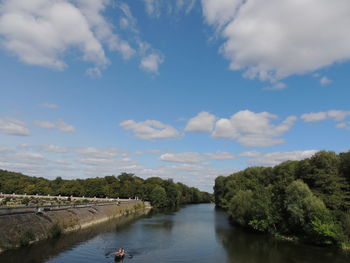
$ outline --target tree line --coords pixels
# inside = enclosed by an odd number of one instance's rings
[[[112,198],[133,198],[137,197],[140,199],[150,201],[153,206],[158,208],[167,207],[175,207],[182,204],[199,203],[211,202],[213,196],[207,192],[203,192],[193,187],[189,187],[181,183],[174,183],[172,179],[165,180],[158,177],[152,177],[147,179],[143,179],[132,174],[127,173],[123,173],[118,176],[109,176],[83,179],[65,180],[58,176],[55,180],[50,180],[40,177],[32,177],[17,173],[4,170],[0,170],[0,192],[5,193],[50,195],[75,196],[94,197],[103,198],[107,197]]]
[[[251,167],[226,177],[222,176],[216,177],[214,191],[216,205],[227,210],[232,222],[254,231],[270,233],[282,237],[286,237],[319,245],[326,245],[350,248],[350,151],[338,154],[326,151],[320,151],[309,158],[299,161],[286,161],[274,167]]]

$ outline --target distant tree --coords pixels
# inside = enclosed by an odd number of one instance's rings
[[[164,207],[166,207],[167,203],[167,197],[165,189],[161,186],[158,185],[154,187],[150,194],[150,199],[152,206],[159,208]]]
[[[110,176],[91,178],[86,179],[66,180],[59,177],[53,180],[48,180],[44,178],[30,177],[22,174],[0,170],[0,192],[7,193],[14,193],[23,194],[21,193],[33,194],[75,196],[95,197],[130,198],[138,197],[139,199],[154,201],[158,207],[171,207],[183,204],[196,202],[210,202],[212,196],[208,193],[204,193],[195,188],[191,188],[181,183],[175,183],[170,179],[164,180],[158,177],[149,178],[145,180],[132,174],[126,173],[121,173],[118,177]]]

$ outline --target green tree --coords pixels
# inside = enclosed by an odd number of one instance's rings
[[[337,244],[340,240],[339,234],[340,228],[332,217],[330,212],[326,207],[321,199],[317,198],[306,184],[299,180],[293,182],[287,187],[286,208],[290,215],[290,223],[293,228],[294,232],[301,231],[301,234],[305,233],[306,235],[316,243],[323,244]]]
[[[152,206],[153,206],[157,208],[166,207],[167,203],[167,195],[165,190],[162,186],[158,185],[156,185],[150,194],[150,199]]]

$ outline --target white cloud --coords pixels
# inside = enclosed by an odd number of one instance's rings
[[[306,150],[304,151],[300,151],[280,152],[275,152],[263,154],[259,157],[251,160],[248,163],[257,165],[255,164],[270,166],[274,166],[285,161],[292,160],[300,160],[311,157],[313,155],[318,151],[316,150]]]
[[[131,130],[137,138],[149,140],[175,138],[180,136],[180,134],[176,129],[171,126],[155,120],[148,120],[141,122],[136,122],[133,120],[127,120],[120,123],[120,125],[124,128],[128,130]]]
[[[44,146],[40,147],[42,151],[48,152],[61,153],[66,153],[68,152],[68,148],[62,146],[52,145],[42,145]]]
[[[323,76],[320,80],[320,84],[323,86],[327,85],[332,83],[332,80],[324,76],[324,78]]]
[[[42,155],[37,153],[31,152],[20,152],[9,151],[5,152],[1,152],[1,161],[14,164],[30,164],[34,165],[43,164],[48,161],[43,157],[45,156]]]
[[[46,108],[53,109],[58,108],[58,105],[57,104],[47,103],[47,102],[40,105],[41,106]]]
[[[97,79],[101,77],[102,76],[102,72],[101,72],[100,68],[96,67],[91,67],[93,68],[88,68],[86,71],[86,75],[87,75],[92,78],[95,79]]]
[[[105,54],[103,46],[104,44],[112,51],[118,51],[126,60],[134,55],[135,51],[128,42],[122,39],[113,31],[113,27],[102,14],[110,2],[106,0],[97,1],[93,0],[37,0],[33,1],[11,0],[3,0],[0,13],[0,34],[2,37],[2,45],[9,51],[16,55],[22,62],[33,65],[37,65],[62,70],[67,66],[64,60],[65,54],[72,49],[79,50],[82,55],[82,60],[92,63],[100,70],[110,63]]]
[[[148,168],[141,166],[136,166],[136,165],[124,168],[129,172],[134,173],[145,178],[155,176],[161,177],[162,179],[173,178],[175,182],[181,182],[186,184],[190,186],[194,186],[206,191],[212,191],[212,186],[213,188],[215,178],[220,175],[228,175],[235,171],[234,167],[233,169],[220,169],[204,167],[200,165],[188,163],[182,163],[178,164],[169,166],[161,166],[154,168]]]
[[[160,54],[156,53],[152,53],[148,55],[144,57],[143,57],[140,63],[140,68],[149,73],[158,74],[159,65],[163,63],[164,61],[164,57]]]
[[[237,9],[242,2],[242,0],[202,0],[202,4],[203,14],[205,19],[207,23],[213,25],[217,27],[220,27],[224,25],[233,19],[236,13]]]
[[[105,158],[107,159],[101,158],[82,158],[77,160],[78,163],[88,165],[94,166],[98,166],[111,169],[119,169],[119,167],[122,167],[126,165],[132,165],[136,164],[136,162],[129,158],[117,159],[111,159]]]
[[[312,113],[303,114],[301,117],[305,122],[316,122],[328,119],[333,119],[338,122],[342,121],[346,118],[350,116],[350,111],[330,110],[329,111]]]
[[[147,152],[153,154],[158,154],[164,152],[162,150],[158,149],[148,149]]]
[[[130,8],[127,4],[120,2],[118,7],[119,7],[123,14],[123,16],[119,19],[121,29],[125,30],[129,30],[135,33],[138,33],[137,25],[137,21],[135,17],[133,16]]]
[[[282,90],[287,88],[287,85],[281,82],[276,82],[278,83],[275,83],[271,86],[264,88],[266,90]]]
[[[222,118],[216,122],[212,137],[217,138],[226,138],[235,140],[247,147],[265,147],[283,143],[283,139],[276,138],[289,130],[293,125],[296,118],[294,115],[287,118],[281,123],[278,125],[274,125],[270,123],[271,119],[277,119],[277,116],[267,112],[255,113],[248,110],[244,110],[232,115],[230,119]]]
[[[152,17],[158,18],[163,14],[169,15],[176,14],[182,11],[186,14],[190,13],[193,8],[194,8],[196,1],[197,0],[178,0],[174,1],[162,0],[143,0],[146,10],[147,14]]]
[[[0,146],[0,166],[4,169],[20,172],[33,176],[42,176],[53,179],[58,176],[72,179],[111,175],[117,175],[123,172],[129,172],[141,177],[146,178],[152,176],[158,176],[164,179],[171,178],[191,186],[199,187],[203,190],[211,191],[216,176],[221,175],[228,175],[236,169],[221,169],[210,167],[206,167],[207,163],[201,161],[207,158],[220,159],[213,156],[224,156],[230,153],[218,152],[212,154],[186,153],[176,153],[170,158],[174,165],[164,165],[153,167],[145,167],[115,148],[83,147],[85,148],[68,148],[68,153],[61,156],[62,160],[50,152],[59,152],[62,150],[61,146],[47,145],[32,146],[28,145],[21,145],[18,152],[6,146]],[[188,158],[197,158],[199,163],[188,162]],[[175,158],[182,158],[186,162],[181,162]],[[30,148],[32,151],[26,151]],[[48,152],[43,149],[49,149]],[[41,151],[39,153],[34,151]],[[27,150],[22,152],[23,149]]]
[[[44,161],[44,157],[41,154],[28,152],[20,152],[13,155],[17,158],[16,159],[20,160],[20,162],[25,163],[42,163]]]
[[[17,55],[25,63],[50,67],[58,69],[62,69],[67,66],[61,57],[68,48],[74,47],[80,50],[83,54],[83,59],[94,63],[101,66],[105,65],[109,62],[105,56],[104,51],[100,42],[95,36],[81,10],[71,3],[63,0],[59,1],[40,0],[34,1],[9,0],[4,2],[1,9],[0,26],[0,33],[5,39],[4,44],[5,48]]]
[[[170,162],[183,163],[200,163],[205,165],[209,165],[210,163],[205,162],[205,160],[232,160],[237,158],[241,156],[240,155],[236,155],[229,152],[225,152],[219,151],[218,152],[206,153],[201,154],[196,152],[190,152],[170,153],[166,153],[162,154],[159,158],[159,160]]]
[[[255,151],[249,151],[241,153],[238,155],[241,157],[256,157],[262,155],[262,153]]]
[[[17,119],[5,116],[1,117],[0,115],[0,133],[2,133],[10,135],[24,136],[28,136],[30,133],[29,129],[28,128],[24,122]]]
[[[160,1],[158,0],[144,0],[145,5],[146,9],[146,12],[149,14],[147,15],[158,17],[160,16]]]
[[[177,11],[184,10],[186,14],[190,13],[194,7],[196,3],[196,0],[177,0],[176,3],[176,9]]]
[[[198,132],[211,132],[213,128],[214,122],[216,119],[215,115],[211,114],[207,112],[203,111],[204,112],[201,112],[196,116],[190,119],[187,124],[185,128],[185,131]]]
[[[87,158],[104,159],[112,158],[121,156],[125,156],[125,153],[115,148],[103,148],[89,147],[85,147],[77,150],[78,153],[83,156]]]
[[[350,129],[350,121],[346,122],[342,122],[336,125],[337,128],[346,129]]]
[[[0,153],[6,153],[13,152],[13,149],[7,146],[1,145],[0,146]]]
[[[74,126],[66,123],[62,120],[58,120],[53,122],[43,121],[35,121],[35,124],[39,127],[47,129],[57,129],[64,132],[75,132],[76,130]]]
[[[209,159],[214,160],[232,160],[237,158],[238,156],[234,154],[227,152],[216,152],[214,153],[205,153],[204,156],[205,156]]]
[[[230,69],[235,70],[245,70],[244,76],[273,82],[291,75],[308,73],[333,64],[337,62],[342,62],[350,59],[350,36],[347,31],[350,26],[350,2],[346,0],[331,1],[327,0],[310,0],[304,1],[286,0],[282,1],[276,0],[202,0],[203,15],[206,22],[214,27],[225,40],[220,51],[230,62]]]
[[[184,152],[180,153],[166,153],[161,155],[159,159],[159,160],[171,162],[190,163],[198,163],[203,161],[203,156],[198,153],[194,152]]]
[[[164,61],[164,55],[160,51],[155,49],[147,42],[142,40],[137,26],[137,19],[133,15],[129,6],[125,3],[119,1],[118,6],[122,14],[119,20],[119,25],[122,30],[127,31],[132,35],[135,42],[138,47],[137,52],[141,59],[139,65],[140,68],[148,73],[154,74],[158,74],[159,67]]]
[[[108,22],[102,15],[103,11],[105,10],[107,5],[110,2],[106,0],[95,1],[97,0],[76,0],[81,11],[85,16],[91,28],[94,32],[98,39],[107,44],[110,50],[117,51],[121,53],[124,59],[129,59],[135,54],[135,50],[131,47],[127,41],[121,39],[118,35],[113,32],[113,25]]]
[[[61,146],[51,144],[47,145],[34,145],[26,144],[22,144],[17,147],[22,150],[27,150],[36,151],[42,153],[46,153],[50,152],[55,153],[66,153],[70,150],[68,149],[70,148]]]

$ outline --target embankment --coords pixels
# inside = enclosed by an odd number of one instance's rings
[[[40,214],[34,213],[29,213],[6,215],[0,215],[0,252],[5,250],[22,246],[41,240],[54,237],[60,234],[77,230],[84,228],[107,221],[111,219],[135,213],[147,209],[144,203],[140,201],[134,201],[134,202],[117,205],[116,204],[100,206],[94,206],[78,208],[71,208],[63,210],[53,211],[46,211]]]

